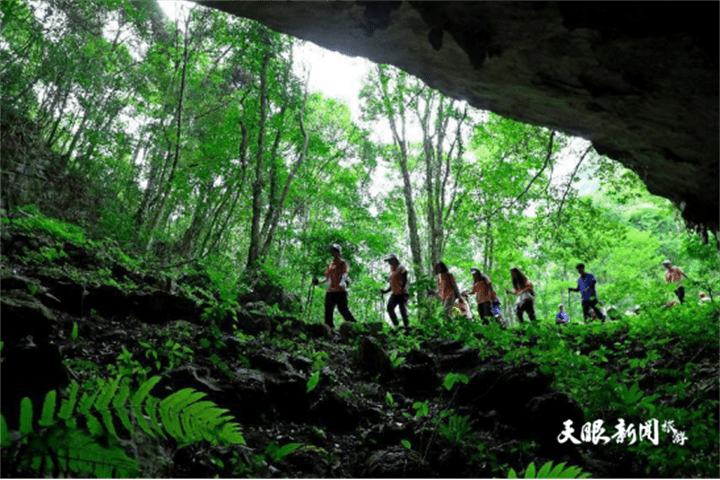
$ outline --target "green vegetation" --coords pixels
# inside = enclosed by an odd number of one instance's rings
[[[434,341],[453,341],[477,352],[481,364],[535,365],[582,408],[587,420],[601,419],[611,428],[621,419],[637,426],[655,417],[687,435],[685,442],[592,445],[606,458],[627,460],[637,475],[711,477],[718,473],[718,311],[720,274],[717,237],[704,241],[682,223],[678,206],[650,194],[639,177],[577,138],[475,110],[387,64],[374,67],[363,81],[360,119],[354,119],[348,106],[310,90],[295,57],[298,42],[258,24],[197,5],[185,8],[175,22],[165,18],[154,2],[13,1],[1,2],[0,81],[2,137],[2,276],[22,286],[8,288],[43,325],[51,308],[50,332],[0,341],[4,361],[21,349],[40,346],[58,354],[74,382],[47,394],[38,420],[30,398],[20,399],[20,425],[13,431],[2,416],[2,462],[10,475],[163,476],[151,460],[179,454],[220,477],[359,476],[358,445],[397,448],[426,462],[431,458],[497,477],[554,478],[587,478],[579,467],[541,459],[535,439],[497,440],[497,433],[454,402],[471,385],[472,372],[452,367],[435,376],[435,360],[423,364]],[[472,286],[470,268],[475,266],[490,276],[511,327],[444,318],[440,304],[426,294],[437,287],[432,265],[445,260],[464,291]],[[359,323],[330,334],[323,328],[324,290],[311,286],[311,277],[322,275],[330,259],[324,246],[339,243],[350,270],[349,306]],[[394,251],[410,272],[410,332],[389,327],[385,310],[388,267],[381,258]],[[538,323],[516,325],[509,269],[518,266],[534,284]],[[600,306],[609,322],[584,322],[576,287],[578,261],[597,277]],[[686,272],[686,304],[670,307],[676,285],[666,283],[661,261],[667,257]],[[201,399],[212,391],[229,404],[250,408],[253,438],[218,404]],[[386,354],[369,360],[379,371],[358,373],[360,337],[376,340]],[[196,382],[208,391],[168,388],[163,400],[149,394],[162,378],[171,383]],[[411,372],[426,390],[414,398],[402,389]],[[561,328],[554,323],[558,303],[563,303],[571,324]],[[352,437],[325,417],[329,411],[348,424]],[[352,429],[361,414],[382,425]],[[393,136],[387,144],[373,135],[383,129]],[[223,395],[231,388],[244,389],[241,395]],[[700,291],[712,299],[698,305]],[[162,315],[179,305],[171,319]]]
[[[15,432],[9,430],[5,418],[1,416],[3,456],[10,470],[10,475],[51,473],[55,476],[84,473],[100,477],[122,477],[137,476],[140,471],[140,464],[126,452],[115,425],[118,421],[132,438],[144,434],[154,439],[172,437],[182,446],[203,440],[228,445],[245,443],[239,427],[226,413],[212,402],[200,400],[207,394],[189,389],[180,390],[161,400],[148,394],[161,378],[154,377],[144,382],[135,390],[131,390],[129,378],[118,377],[107,383],[100,379],[92,389],[81,392],[78,383],[72,383],[68,389],[68,398],[63,400],[56,413],[57,392],[53,390],[46,395],[40,419],[33,421],[33,404],[28,398],[22,399],[19,429]]]

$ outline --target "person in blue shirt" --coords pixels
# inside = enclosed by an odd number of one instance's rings
[[[555,318],[557,326],[558,325],[568,325],[569,321],[569,317],[567,313],[565,313],[563,304],[559,304],[558,308],[560,309],[559,313],[557,314]]]
[[[606,318],[605,314],[597,307],[598,300],[596,290],[596,278],[590,273],[585,271],[585,267],[583,263],[579,263],[576,268],[580,276],[578,279],[578,288],[569,288],[568,291],[573,292],[581,292],[583,316],[586,321],[590,316],[591,307],[604,324]]]

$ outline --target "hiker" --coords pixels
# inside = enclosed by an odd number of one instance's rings
[[[492,301],[492,312],[495,318],[501,325],[501,329],[507,329],[507,324],[504,319],[502,314],[501,303],[493,289],[496,299]]]
[[[325,279],[321,281],[313,278],[313,285],[329,282],[325,298],[325,323],[332,329],[334,328],[333,319],[334,308],[337,305],[339,311],[346,321],[351,322],[357,322],[348,308],[348,294],[346,289],[349,283],[349,268],[346,261],[340,258],[341,248],[339,245],[335,244],[327,247],[334,260],[330,262],[324,273]]]
[[[441,261],[434,266],[434,271],[437,276],[437,293],[443,305],[445,319],[450,320],[455,300],[461,296],[458,289],[454,276],[450,273],[446,265]]]
[[[597,307],[598,302],[596,290],[596,278],[590,273],[585,271],[585,266],[583,263],[579,263],[575,266],[580,276],[578,279],[578,288],[568,288],[568,292],[581,292],[583,316],[586,322],[591,317],[590,312],[591,307],[596,314],[596,318],[600,318],[602,323],[604,323],[606,319],[606,315]]]
[[[519,323],[524,323],[524,312],[528,312],[529,321],[535,322],[536,320],[534,309],[534,294],[533,285],[522,273],[517,267],[511,268],[511,273],[513,285],[513,291],[505,290],[507,294],[513,294],[517,296],[516,305],[516,312]]]
[[[481,272],[477,267],[472,267],[470,270],[474,281],[472,290],[464,293],[463,297],[467,297],[469,295],[476,294],[479,317],[487,324],[493,317],[492,306],[492,302],[497,299],[497,295],[493,289],[491,281],[489,277]]]
[[[564,308],[564,303],[563,305],[562,303],[558,305],[559,311],[555,318],[557,326],[558,325],[568,325],[569,323],[569,317],[567,313],[565,313]]]
[[[469,308],[469,305],[461,295],[461,298],[457,299],[453,306],[453,312],[462,316],[466,318],[470,321],[472,320],[472,315]]]
[[[681,304],[684,303],[684,299],[685,293],[684,287],[681,285],[684,277],[690,279],[679,267],[672,266],[672,262],[668,259],[665,259],[662,263],[666,268],[665,278],[667,283],[678,283],[678,287],[674,292],[678,298]]]
[[[400,264],[398,257],[394,254],[390,254],[386,256],[385,261],[389,263],[391,268],[388,280],[390,287],[386,289],[381,289],[381,293],[385,293],[392,292],[387,304],[387,311],[394,326],[398,328],[399,324],[395,311],[396,306],[399,306],[400,311],[405,329],[409,332],[409,323],[407,309],[407,303],[409,298],[408,273],[407,269]]]
[[[704,292],[700,292],[699,296],[698,305],[700,306],[708,302],[711,302],[711,300]]]

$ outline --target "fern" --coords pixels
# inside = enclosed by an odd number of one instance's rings
[[[140,471],[138,462],[128,456],[121,444],[121,433],[124,438],[136,436],[140,431],[152,438],[173,438],[181,447],[204,440],[216,444],[231,445],[245,443],[240,427],[226,411],[209,401],[200,401],[206,394],[189,388],[178,391],[161,400],[150,395],[152,389],[161,379],[156,376],[145,381],[135,392],[131,391],[128,378],[119,377],[111,381],[100,380],[93,391],[80,393],[79,385],[74,381],[68,389],[66,398],[56,412],[57,392],[53,390],[46,395],[40,418],[35,422],[33,418],[33,405],[28,397],[21,401],[19,429],[15,432],[9,431],[4,415],[0,419],[0,446],[12,472],[63,475],[70,473],[87,473],[100,477],[136,477]]]
[[[557,478],[580,479],[590,478],[589,474],[585,473],[578,467],[573,466],[565,467],[566,463],[565,462],[558,464],[553,468],[553,462],[551,461],[544,464],[538,472],[533,462],[527,467],[524,478],[529,479],[550,479]],[[513,479],[517,479],[518,477],[516,472],[511,468],[508,475],[508,478]]]

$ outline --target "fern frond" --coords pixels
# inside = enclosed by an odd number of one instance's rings
[[[9,452],[11,458],[17,460],[13,470],[24,473],[37,473],[41,475],[66,476],[70,473],[85,473],[101,477],[124,476],[137,476],[139,469],[137,462],[128,456],[120,444],[120,439],[116,426],[116,418],[131,437],[139,430],[153,438],[172,438],[184,445],[204,440],[227,445],[245,443],[240,427],[226,409],[219,408],[215,403],[203,399],[207,394],[188,388],[174,393],[162,400],[150,395],[150,391],[160,380],[160,376],[149,379],[133,393],[129,385],[129,380],[119,377],[111,381],[99,380],[92,391],[83,392],[79,400],[80,388],[74,381],[67,390],[68,395],[56,413],[57,391],[46,394],[41,417],[35,427],[33,419],[33,405],[28,397],[21,401],[18,441],[9,430],[4,416],[0,416],[0,444],[3,448],[3,457]]]
[[[549,461],[541,467],[538,472],[533,462],[529,464],[526,470],[524,478],[527,479],[555,479],[559,478],[564,479],[572,479],[570,478],[583,479],[590,478],[590,475],[582,472],[581,468],[573,466],[567,467],[565,462],[558,464],[553,468],[553,462]],[[518,478],[517,473],[511,468],[508,475],[508,478]]]

